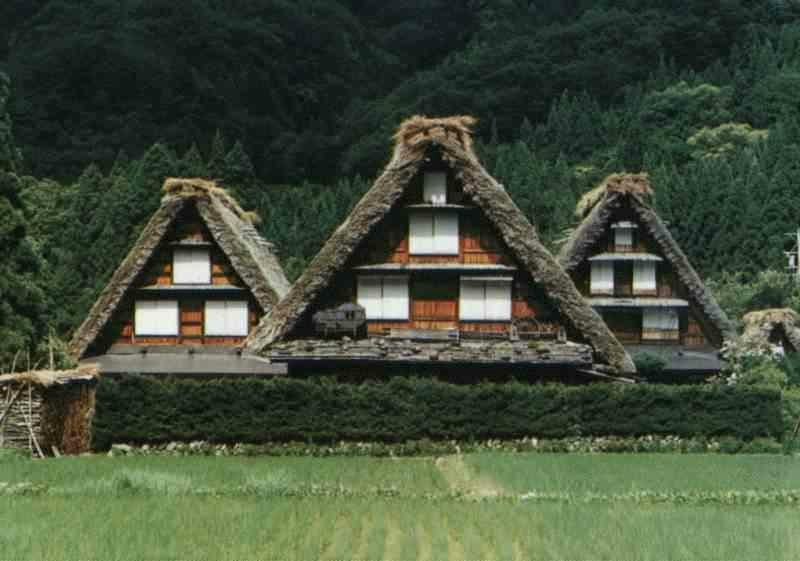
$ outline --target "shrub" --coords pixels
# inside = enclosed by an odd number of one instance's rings
[[[636,354],[632,357],[638,373],[642,378],[652,380],[662,374],[667,364],[666,360],[661,355],[651,352],[644,351]]]
[[[771,360],[765,359],[764,360],[756,361],[737,378],[737,383],[747,385],[762,385],[780,388],[785,387],[787,383],[787,376],[785,372],[778,364]]]
[[[224,379],[210,380],[162,379],[132,375],[119,378],[100,378],[93,432],[93,447],[105,449],[114,442],[153,443],[176,441],[206,440],[213,443],[305,441],[369,440],[393,442],[412,440],[474,440],[492,438],[595,436],[613,435],[630,436],[649,434],[688,436],[728,435],[748,439],[758,436],[779,436],[782,432],[780,393],[767,388],[736,386],[684,386],[595,384],[586,386],[533,385],[523,383],[456,385],[431,379],[395,378],[388,381],[348,384],[316,379]]]

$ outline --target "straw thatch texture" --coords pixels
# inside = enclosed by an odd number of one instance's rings
[[[792,347],[791,349],[784,349],[788,352],[797,352],[800,348],[800,314],[791,309],[784,308],[780,309],[769,309],[751,312],[745,315],[742,320],[744,330],[741,339],[745,347],[762,350],[771,348],[770,338],[776,329],[781,331]]]
[[[591,250],[600,239],[604,237],[618,210],[628,204],[638,218],[640,225],[644,227],[661,249],[663,256],[672,267],[678,279],[686,288],[691,303],[705,315],[710,325],[717,333],[717,345],[734,334],[733,329],[726,315],[702,281],[679,246],[655,211],[644,199],[652,193],[647,176],[643,174],[616,174],[602,185],[602,192],[592,191],[586,195],[580,204],[582,212],[589,212],[562,247],[558,257],[560,263],[569,274],[575,271],[590,255]]]
[[[480,164],[472,148],[470,127],[475,121],[470,117],[456,117],[436,119],[415,116],[402,124],[395,136],[396,141],[392,158],[385,170],[347,218],[332,235],[287,295],[261,322],[256,330],[243,344],[248,352],[265,353],[270,344],[287,336],[339,270],[343,268],[358,246],[397,203],[425,160],[426,151],[437,146],[458,180],[462,183],[465,196],[481,209],[494,225],[513,254],[536,282],[543,287],[559,311],[592,346],[599,362],[618,372],[634,372],[633,363],[597,313],[586,304],[572,282],[549,252],[540,242],[533,226],[525,217],[500,184],[495,181]]]
[[[30,449],[38,454],[40,450],[44,453],[50,453],[55,449],[62,453],[75,454],[90,451],[91,423],[94,412],[95,396],[96,368],[85,366],[75,370],[55,371],[43,370],[0,376],[0,447],[8,447]]]
[[[114,274],[72,339],[71,349],[76,357],[82,358],[90,354],[92,345],[112,318],[115,311],[160,246],[175,220],[189,205],[194,205],[215,241],[226,255],[234,268],[264,311],[268,312],[289,289],[289,284],[269,242],[260,237],[254,227],[252,214],[244,211],[227,192],[208,180],[170,178],[165,181],[162,203],[145,227],[136,243]]]

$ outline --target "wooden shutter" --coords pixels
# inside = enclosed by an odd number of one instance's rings
[[[643,262],[637,260],[634,264],[633,289],[634,294],[656,294],[656,266],[655,262],[649,261]]]
[[[173,282],[176,284],[210,284],[211,280],[211,273],[210,254],[208,248],[175,248],[173,255]]]
[[[614,267],[613,262],[599,261],[591,262],[591,270],[590,293],[595,294],[614,295]]]
[[[447,179],[447,174],[444,172],[425,172],[423,178],[423,198],[424,202],[434,204],[446,204]]]
[[[511,279],[507,280],[494,280],[485,282],[485,319],[506,321],[511,319]]]
[[[365,308],[367,320],[382,319],[382,284],[381,277],[371,276],[358,276],[357,299],[358,304]]]
[[[135,334],[140,336],[147,335],[174,336],[178,335],[178,304],[177,300],[137,300],[135,304]]]
[[[461,279],[460,285],[459,308],[459,319],[464,320],[482,320],[486,319],[485,293],[485,282],[469,279]]]
[[[409,300],[408,277],[402,276],[382,277],[382,319],[387,320],[407,320],[409,316]]]
[[[459,231],[458,214],[451,212],[437,213],[434,217],[434,253],[441,255],[459,255]]]
[[[433,241],[434,237],[433,214],[429,212],[413,212],[410,214],[409,233],[409,250],[410,254],[434,254],[434,245]]]

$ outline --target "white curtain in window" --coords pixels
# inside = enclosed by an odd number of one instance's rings
[[[615,229],[614,237],[615,235],[615,247],[622,249],[630,249],[633,245],[633,230],[630,228],[621,228],[623,227]]]
[[[656,263],[651,261],[635,261],[634,266],[633,289],[634,293],[644,291],[651,292],[656,290]]]
[[[643,310],[643,330],[647,332],[670,332],[670,338],[674,338],[679,330],[679,318],[677,310],[666,308],[647,308]]]
[[[434,217],[435,222],[434,227],[434,253],[441,255],[458,255],[459,251],[459,231],[458,214],[454,212],[445,212],[441,213],[437,213]]]
[[[383,277],[382,308],[382,319],[389,320],[406,320],[409,316],[409,298],[408,277]]]
[[[413,212],[410,214],[409,235],[409,248],[410,254],[434,254],[434,229],[433,214],[429,212]]]
[[[204,333],[208,336],[246,336],[249,330],[248,305],[246,301],[233,301],[211,300],[205,302],[204,327]]]
[[[459,316],[460,320],[473,321],[493,320],[498,321],[507,321],[511,319],[511,279],[502,279],[482,280],[478,278],[462,278],[460,283]]]
[[[382,281],[381,277],[369,276],[358,276],[357,301],[359,305],[365,308],[367,319],[382,319]]]
[[[603,261],[596,261],[591,263],[590,293],[595,294],[614,294],[614,271],[613,262]]]
[[[388,277],[372,276],[358,276],[357,303],[365,308],[367,320],[407,320],[409,315],[409,301],[408,278],[404,276],[392,276]]]
[[[488,281],[485,286],[486,302],[486,320],[495,320],[506,321],[511,319],[511,280],[507,281]]]
[[[135,303],[135,316],[134,320],[135,334],[139,336],[174,336],[178,335],[179,320],[179,310],[177,300],[137,300]]]
[[[176,284],[210,284],[211,280],[211,273],[210,254],[208,248],[175,248],[173,256],[173,282]]]
[[[425,172],[423,178],[423,199],[426,203],[437,204],[446,204],[446,195],[447,187],[446,180],[448,175],[444,172]]]

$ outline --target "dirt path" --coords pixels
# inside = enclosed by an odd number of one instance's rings
[[[454,455],[436,458],[435,465],[447,482],[451,491],[460,492],[478,497],[496,497],[508,494],[507,490],[491,478],[487,476],[477,474],[467,466],[462,455]]]

